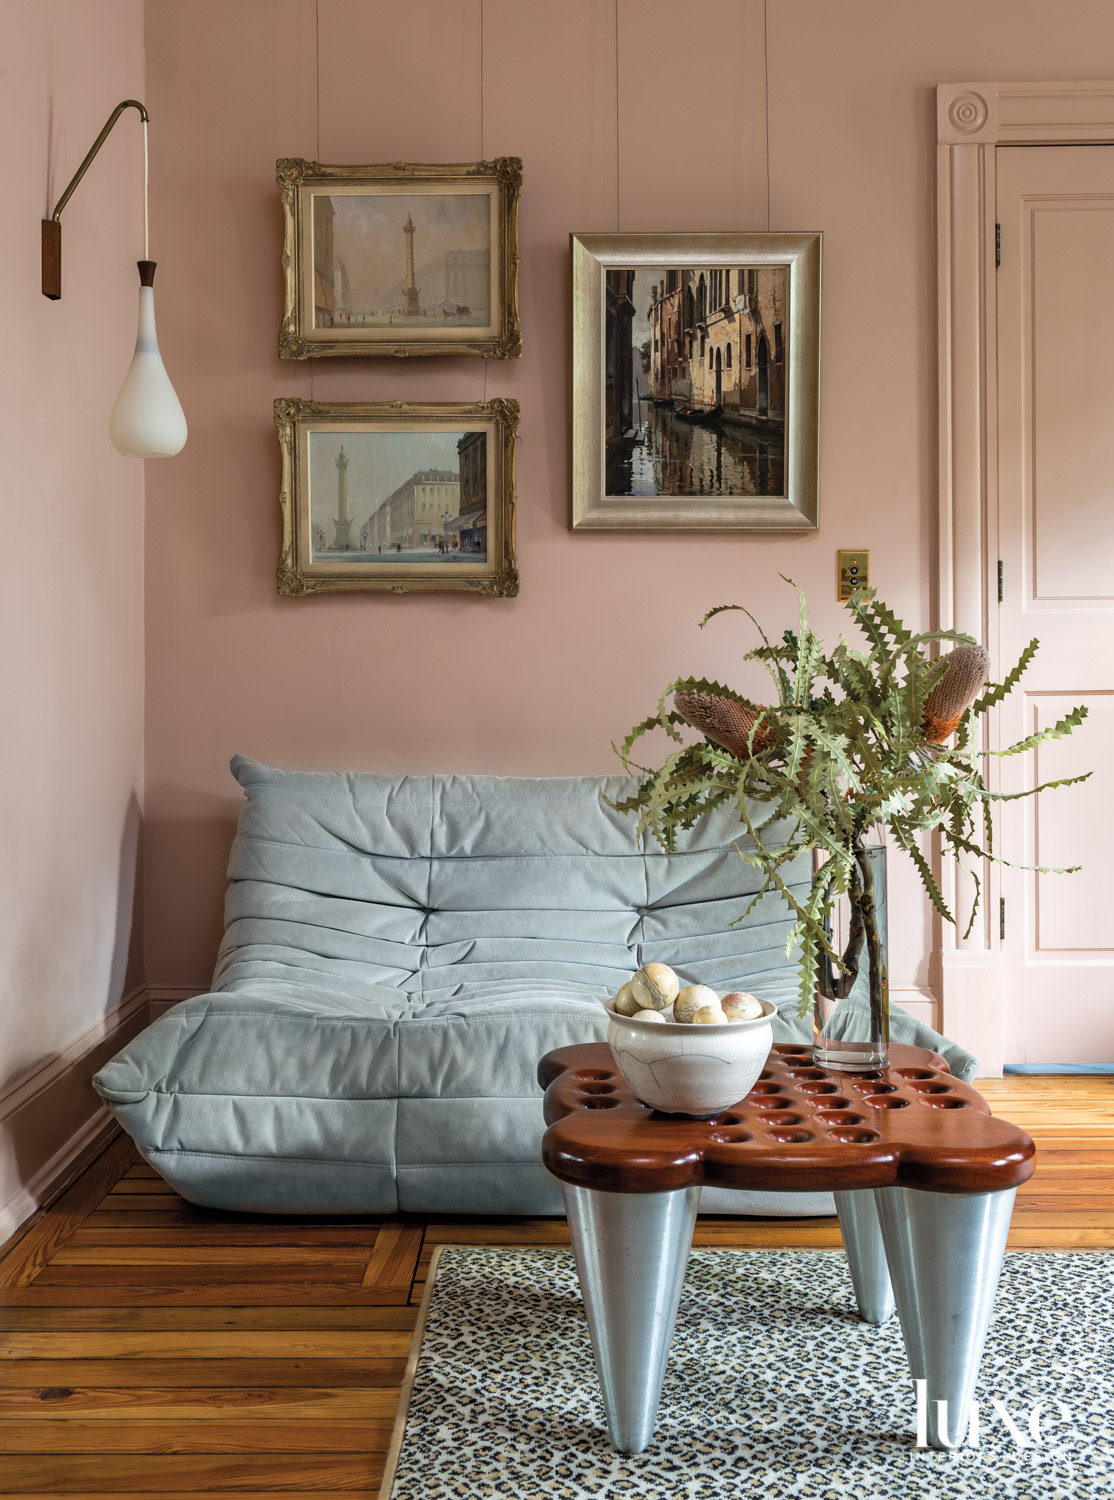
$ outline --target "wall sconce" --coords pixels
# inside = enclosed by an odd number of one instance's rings
[[[156,263],[149,258],[147,111],[141,101],[125,100],[115,108],[56,205],[51,219],[42,221],[42,293],[51,300],[61,299],[61,213],[122,113],[131,107],[137,110],[143,123],[144,145],[144,254],[138,265],[140,283],[137,338],[134,355],[110,417],[109,434],[113,446],[124,455],[149,458],[174,456],[184,446],[188,432],[185,414],[163,365],[157,341],[153,285]]]

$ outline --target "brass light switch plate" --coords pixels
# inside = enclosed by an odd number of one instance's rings
[[[838,555],[838,579],[837,598],[841,601],[847,600],[857,588],[869,585],[869,550],[839,550]]]

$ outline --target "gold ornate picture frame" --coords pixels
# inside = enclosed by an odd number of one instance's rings
[[[278,572],[278,594],[294,597],[332,591],[424,592],[435,591],[469,592],[489,597],[510,597],[519,593],[515,554],[515,452],[519,411],[518,401],[501,398],[479,403],[319,403],[282,397],[273,403],[282,459],[281,491],[282,547]]]
[[[288,359],[336,356],[426,356],[467,355],[517,359],[521,353],[518,295],[518,206],[523,163],[515,156],[469,164],[326,165],[297,158],[278,159],[275,170],[284,212],[285,307],[279,339],[279,356]]]
[[[810,530],[817,529],[821,273],[822,234],[757,232],[692,234],[572,234],[572,403],[571,528],[579,530]]]

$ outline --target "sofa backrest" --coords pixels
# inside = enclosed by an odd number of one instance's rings
[[[444,993],[461,984],[559,983],[611,992],[641,961],[668,961],[687,979],[725,988],[750,984],[773,1000],[789,998],[795,975],[784,950],[791,919],[782,900],[768,896],[744,923],[733,926],[763,878],[734,848],[747,843],[736,812],[722,807],[705,816],[671,854],[635,836],[636,819],[606,805],[629,795],[637,783],[631,777],[524,778],[285,772],[237,755],[231,767],[247,796],[229,863],[228,927],[218,970],[218,985],[235,982],[237,966],[262,948],[288,949],[287,956],[332,954],[334,973],[356,985]],[[805,860],[786,870],[792,885],[808,882]]]

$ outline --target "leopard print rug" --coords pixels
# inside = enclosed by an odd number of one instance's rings
[[[842,1252],[695,1250],[689,1264],[653,1442],[643,1454],[622,1456],[610,1447],[571,1251],[560,1249],[443,1249],[435,1269],[408,1405],[405,1394],[383,1496],[395,1500],[743,1500],[950,1500],[1093,1500],[1114,1496],[1114,1452],[1110,1428],[1114,1382],[1114,1255],[1105,1251],[1007,1254],[980,1375],[981,1444],[945,1452],[915,1447],[915,1403],[896,1317],[880,1329],[860,1322]],[[1043,1400],[1039,1445],[1030,1440],[1029,1412]],[[991,1404],[997,1397],[1026,1442],[1020,1444]]]

